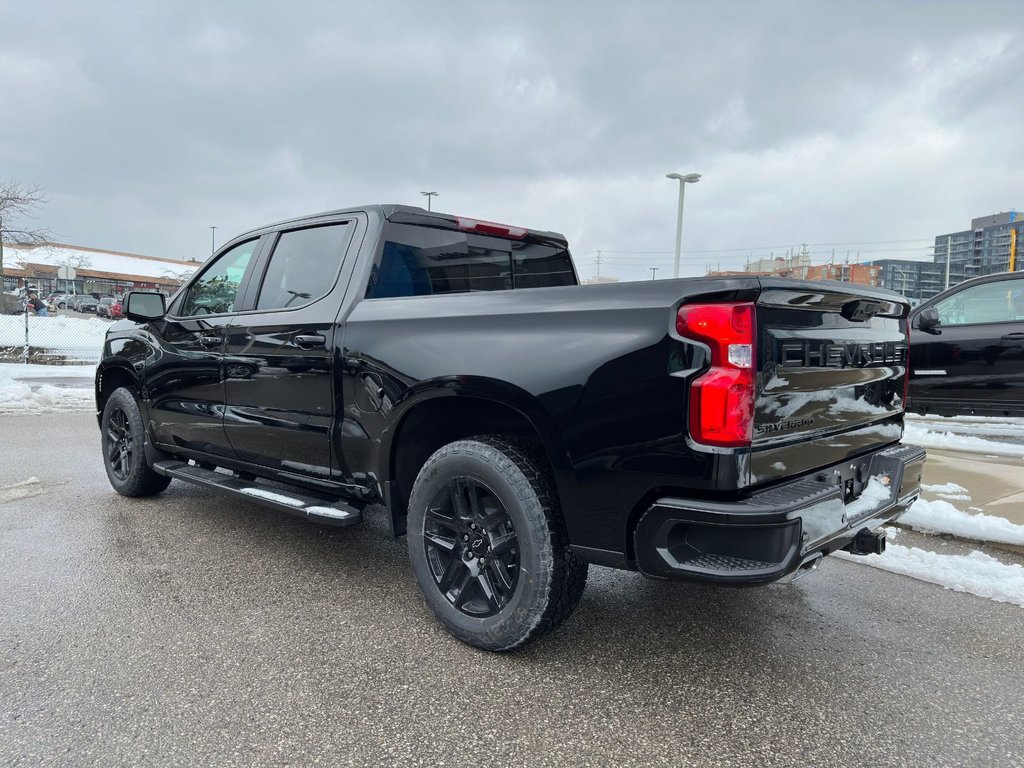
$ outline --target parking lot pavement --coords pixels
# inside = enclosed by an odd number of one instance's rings
[[[383,514],[372,514],[363,528],[329,529],[178,483],[153,500],[127,500],[112,494],[100,465],[97,423],[89,414],[0,418],[0,738],[0,765],[379,765],[859,765],[1024,766],[1024,650],[1021,609],[832,558],[813,575],[790,586],[734,590],[651,581],[637,575],[595,568],[578,611],[560,632],[521,652],[494,656],[460,644],[435,625],[412,582],[403,541],[390,540]]]
[[[925,485],[940,486],[953,483],[966,491],[962,494],[938,493],[925,487],[922,496],[930,500],[951,500],[961,509],[970,513],[982,513],[1004,518],[1018,525],[1024,525],[1024,458],[966,453],[930,448],[923,478]],[[969,498],[958,498],[964,494]]]

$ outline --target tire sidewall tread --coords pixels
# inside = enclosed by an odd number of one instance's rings
[[[144,446],[147,438],[140,408],[133,392],[125,387],[120,387],[111,394],[105,403],[101,420],[101,443],[104,467],[109,481],[116,492],[127,497],[142,497],[154,495],[164,490],[170,482],[170,478],[156,473],[147,465]],[[123,480],[114,475],[107,457],[107,427],[111,413],[118,408],[125,412],[133,438],[134,448],[132,454],[131,469],[127,477]]]
[[[408,525],[410,561],[426,602],[440,622],[457,638],[477,647],[493,651],[508,651],[537,639],[562,623],[577,605],[586,580],[586,565],[577,560],[568,549],[558,499],[545,456],[531,444],[496,436],[483,436],[451,442],[434,453],[420,469],[410,499]],[[493,617],[473,618],[453,607],[437,588],[429,568],[423,542],[425,511],[432,498],[452,476],[469,476],[486,486],[501,500],[514,525],[519,543],[520,570],[518,584],[510,603]]]

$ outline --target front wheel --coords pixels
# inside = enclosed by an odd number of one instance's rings
[[[557,628],[576,608],[585,586],[588,565],[576,559],[569,548],[557,496],[545,457],[529,445],[504,438],[486,436],[449,443],[431,456],[419,472],[411,494],[407,524],[410,556],[415,577],[430,609],[451,634],[467,643],[490,651],[508,651],[528,643]]]
[[[141,497],[154,495],[164,490],[170,482],[170,478],[156,473],[147,465],[144,448],[145,435],[141,412],[133,394],[129,389],[122,387],[115,390],[106,401],[101,421],[101,436],[105,469],[111,485],[119,494],[130,497]]]

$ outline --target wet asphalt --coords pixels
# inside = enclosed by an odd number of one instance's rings
[[[1024,766],[1024,610],[831,558],[814,574],[788,587],[729,589],[654,582],[635,574],[594,568],[580,607],[561,631],[519,653],[492,656],[456,642],[433,621],[411,578],[404,541],[392,541],[381,510],[356,529],[329,529],[177,482],[154,500],[126,500],[112,493],[101,468],[95,420],[86,413],[61,416],[0,417],[0,488],[37,476],[41,483],[0,490],[0,765],[141,766],[365,765],[984,766]]]

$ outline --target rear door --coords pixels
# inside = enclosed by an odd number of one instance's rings
[[[331,442],[335,411],[333,375],[340,293],[345,290],[339,275],[358,223],[355,218],[275,232],[260,263],[261,280],[254,282],[242,310],[232,320],[227,331],[225,354],[226,390],[225,430],[239,459],[279,470],[325,479],[331,475]]]
[[[805,283],[782,287],[767,281],[757,303],[758,343],[758,379],[751,464],[751,481],[755,484],[781,476],[791,476],[845,460],[901,440],[907,353],[905,327],[906,304],[875,293],[862,294],[853,286]]]
[[[252,238],[231,247],[213,259],[170,307],[164,322],[153,324],[154,341],[160,348],[147,372],[147,382],[151,433],[157,443],[218,455],[233,456],[223,427],[224,389],[223,345],[224,331],[234,314],[240,293],[251,275],[260,239]]]
[[[1013,411],[1024,410],[1024,276],[1007,276],[1006,278],[963,287],[931,305],[938,311],[940,324],[929,332],[916,330],[913,342],[911,392],[913,402],[963,406],[964,413],[974,410]]]

